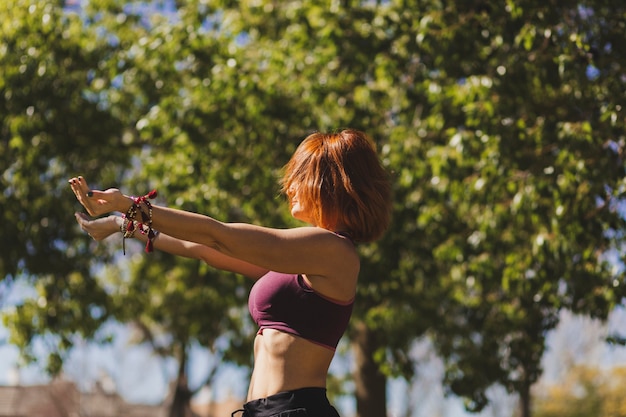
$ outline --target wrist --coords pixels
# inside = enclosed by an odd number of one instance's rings
[[[134,205],[134,200],[132,197],[128,196],[122,194],[117,205],[117,211],[121,212],[122,213],[127,213],[131,207],[132,206]]]
[[[123,233],[122,229],[124,220],[121,216],[113,215],[115,216],[111,216],[113,219],[113,225],[112,227],[114,228],[115,232],[119,232]]]
[[[157,195],[156,189],[143,196],[135,198],[132,198],[119,193],[121,197],[119,201],[121,205],[118,205],[118,210],[121,206],[125,208],[122,225],[120,229],[123,234],[123,250],[125,255],[125,248],[124,243],[126,238],[132,237],[135,231],[138,230],[147,237],[147,241],[145,251],[148,253],[153,251],[153,242],[157,234],[152,227],[152,204],[147,200],[154,199]]]

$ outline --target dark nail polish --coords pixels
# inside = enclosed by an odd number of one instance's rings
[[[92,191],[88,191],[87,194],[88,197],[92,197],[93,196],[93,192]]]

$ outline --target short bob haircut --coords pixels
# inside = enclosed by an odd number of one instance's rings
[[[379,161],[373,141],[365,133],[355,130],[343,130],[337,133],[314,133],[305,138],[285,167],[284,175],[281,181],[282,192],[291,197],[294,189],[298,189],[298,198],[301,204],[311,210],[311,214],[318,225],[330,230],[345,232],[356,242],[371,242],[380,238],[389,226],[391,214],[391,185],[387,173]],[[333,230],[337,224],[345,224],[345,230]]]

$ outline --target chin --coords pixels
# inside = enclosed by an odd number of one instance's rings
[[[297,220],[310,224],[312,224],[311,219],[306,216],[300,211],[292,210],[291,213],[292,217]]]
[[[298,220],[309,223],[307,222],[309,221],[298,213],[293,213],[292,211],[292,217],[297,220]]]

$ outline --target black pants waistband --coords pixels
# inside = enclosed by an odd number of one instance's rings
[[[273,417],[280,413],[302,409],[306,410],[306,416],[318,417],[339,417],[338,413],[328,400],[325,388],[311,387],[282,392],[263,398],[250,401],[244,404],[243,409],[243,417]]]

